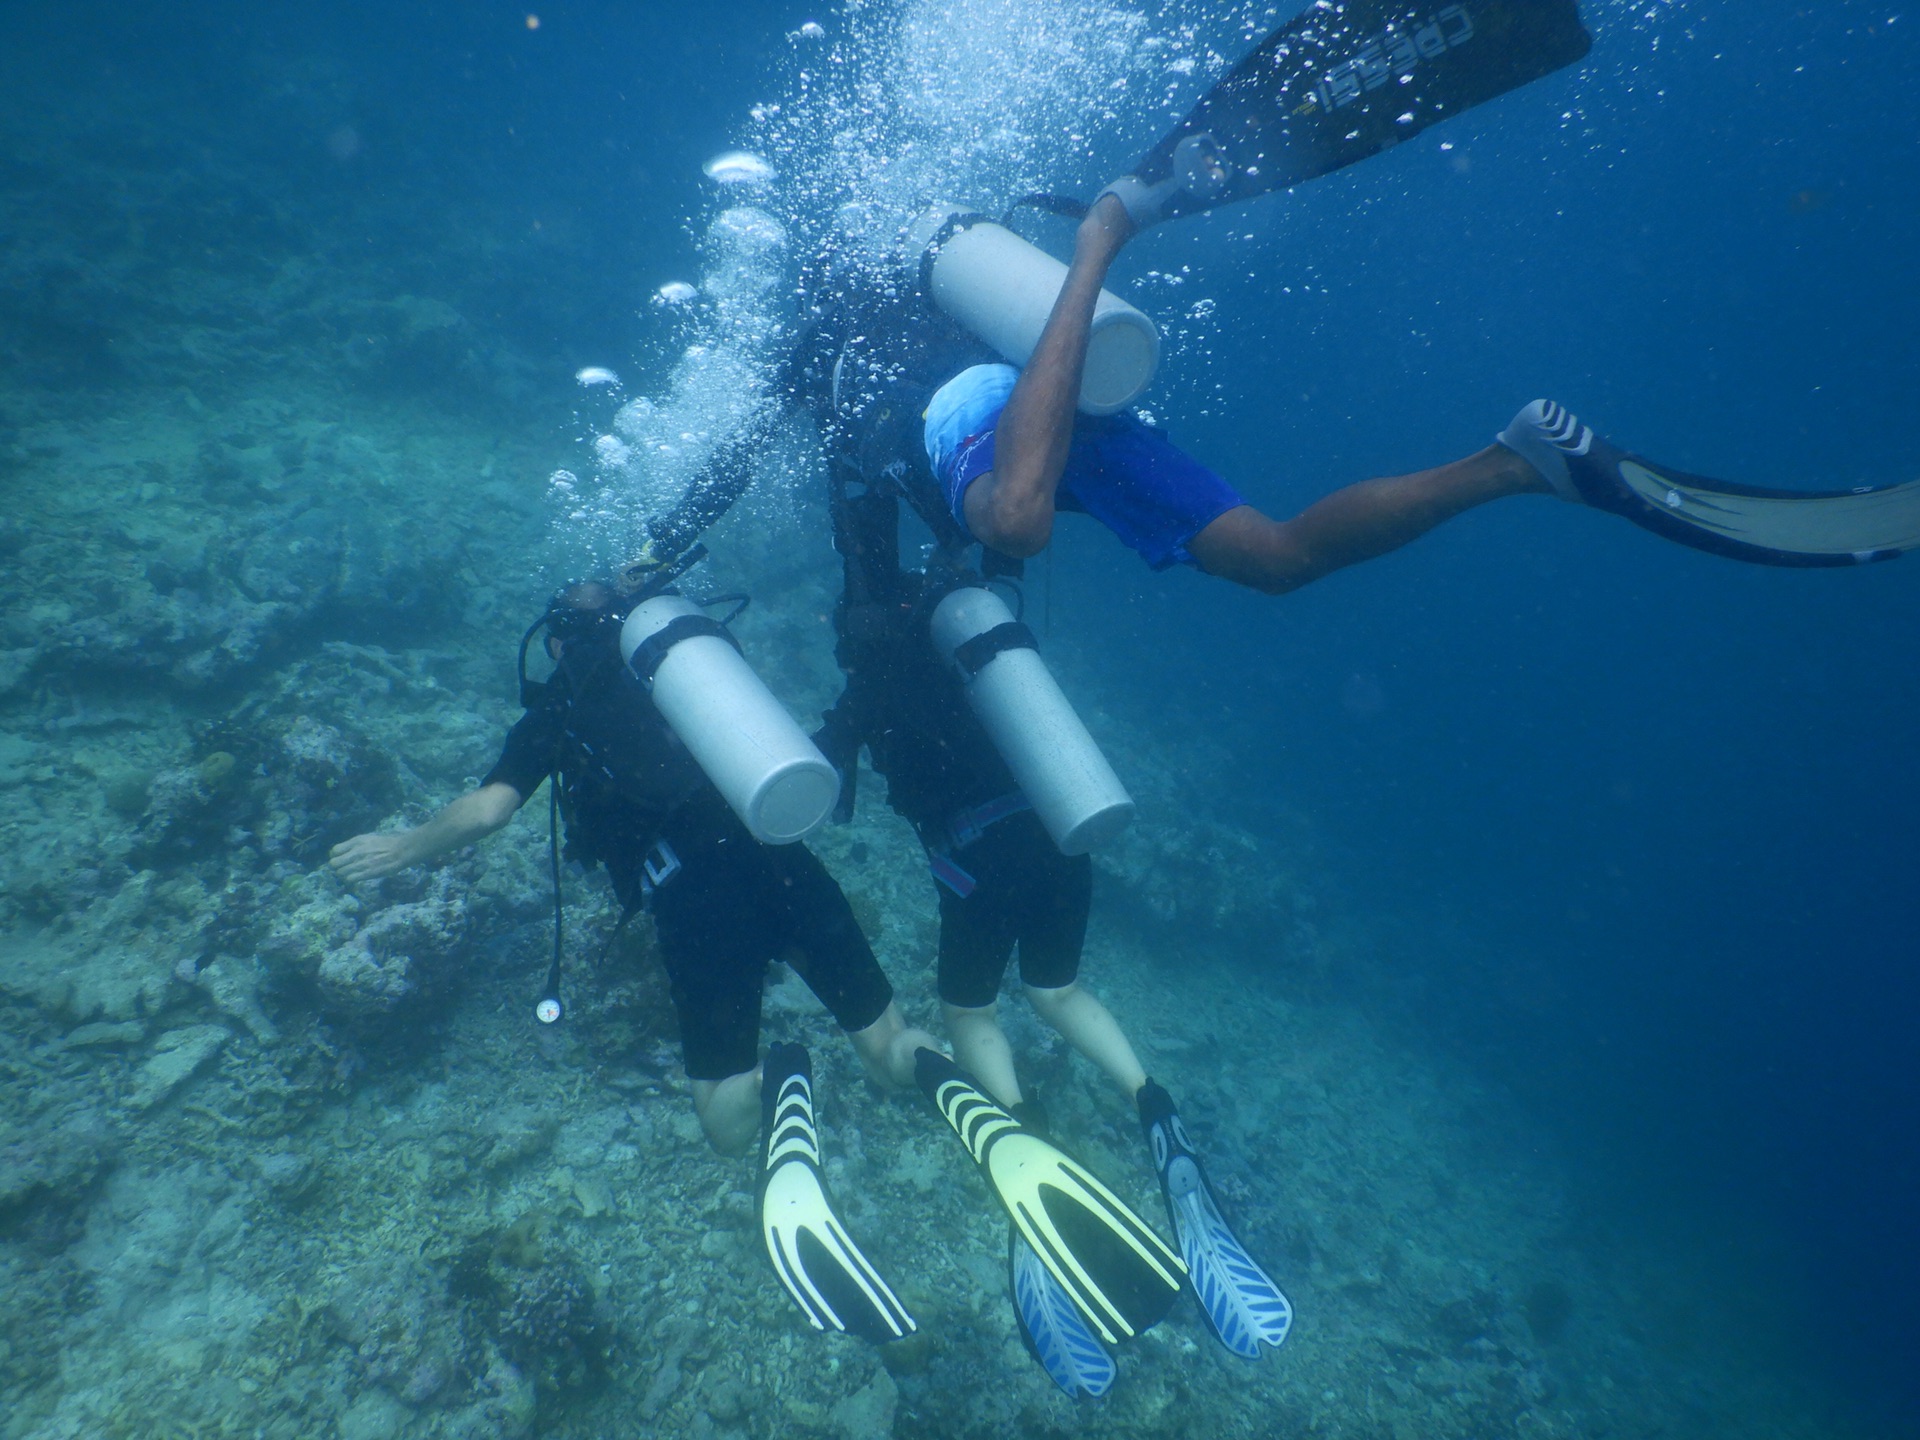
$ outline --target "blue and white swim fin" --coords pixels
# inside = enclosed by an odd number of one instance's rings
[[[1222,1345],[1241,1358],[1258,1359],[1263,1344],[1276,1347],[1286,1340],[1294,1315],[1289,1301],[1269,1275],[1250,1256],[1222,1216],[1169,1093],[1150,1079],[1138,1094],[1140,1115],[1175,1234],[1203,1313]]]
[[[1106,1394],[1117,1377],[1117,1363],[1085,1321],[1065,1290],[1046,1268],[1016,1227],[1010,1227],[1009,1246],[1010,1285],[1021,1333],[1027,1347],[1062,1391],[1075,1398],[1082,1394],[1097,1398]]]

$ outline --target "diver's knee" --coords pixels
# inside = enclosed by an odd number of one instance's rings
[[[1065,1011],[1080,990],[1078,981],[1070,981],[1067,985],[1059,987],[1036,987],[1028,984],[1024,987],[1026,996],[1036,1013],[1043,1019],[1051,1022]]]
[[[1188,543],[1188,551],[1202,572],[1271,595],[1283,594],[1305,585],[1320,573],[1294,523],[1275,520],[1244,504],[1224,514],[1205,527]]]
[[[696,1117],[711,1148],[722,1157],[736,1158],[747,1153],[758,1131],[761,1070],[757,1068],[718,1081],[696,1080],[692,1082],[692,1099]]]

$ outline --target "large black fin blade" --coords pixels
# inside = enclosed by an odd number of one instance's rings
[[[1587,504],[1618,514],[1664,538],[1702,551],[1745,562],[1792,568],[1842,567],[1892,559],[1920,547],[1920,480],[1887,487],[1863,487],[1846,491],[1780,491],[1698,476],[1620,450],[1596,435],[1585,458],[1574,470],[1575,483]]]
[[[1131,171],[1148,187],[1180,174],[1185,184],[1158,208],[1160,217],[1194,213],[1324,176],[1417,135],[1429,126],[1581,60],[1592,47],[1574,0],[1465,0],[1411,4],[1401,0],[1321,0],[1268,37],[1209,92]]]

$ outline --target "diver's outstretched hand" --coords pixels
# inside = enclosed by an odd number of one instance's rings
[[[450,852],[498,831],[509,822],[526,797],[505,781],[491,781],[453,801],[423,825],[399,831],[362,834],[333,847],[328,863],[341,880],[351,885],[384,878],[410,866],[427,864]]]
[[[329,865],[338,877],[347,884],[357,884],[390,876],[414,863],[411,831],[361,834],[334,846],[330,852]]]

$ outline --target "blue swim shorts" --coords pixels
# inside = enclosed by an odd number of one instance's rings
[[[1128,413],[1105,417],[1077,416],[1056,506],[1059,510],[1084,512],[1102,524],[1157,571],[1194,562],[1187,546],[1194,536],[1222,514],[1246,502],[1223,477],[1178,449],[1161,432]],[[1008,366],[976,366],[942,387],[928,407],[925,437],[929,458],[953,518],[965,529],[964,496],[971,482],[994,468],[994,428],[1017,373]]]

